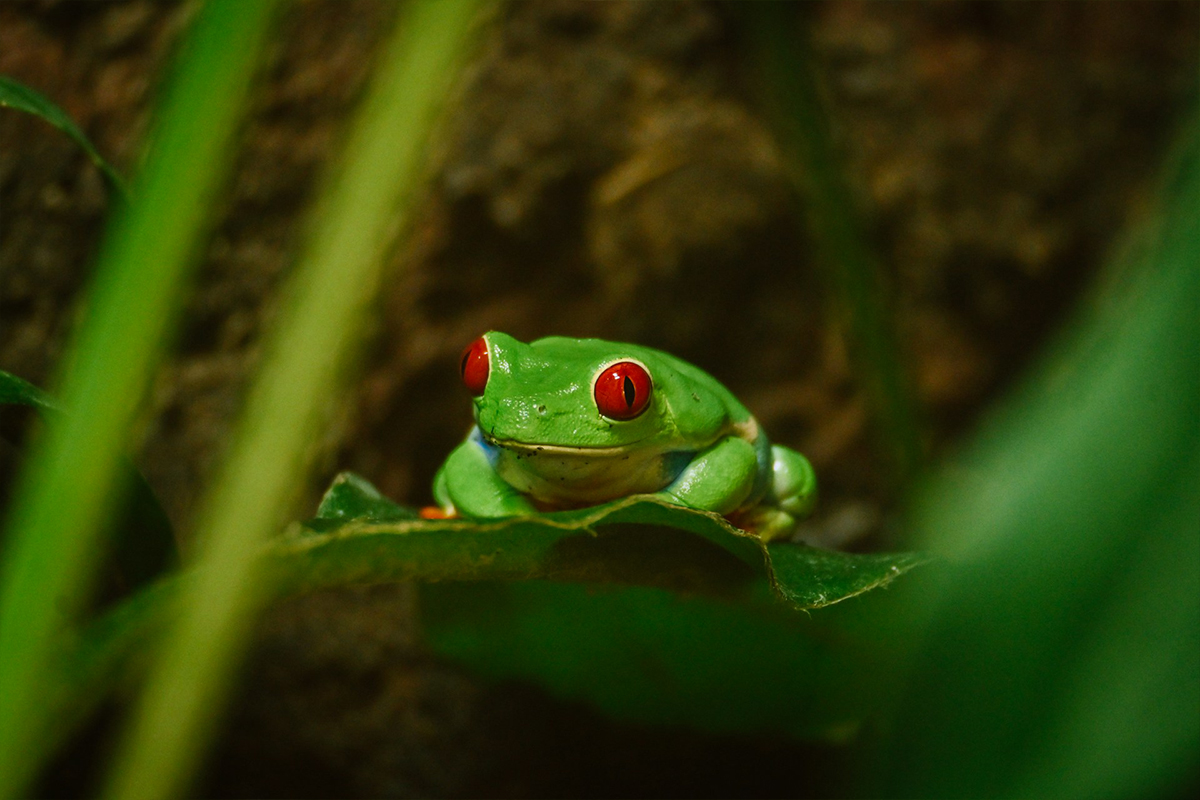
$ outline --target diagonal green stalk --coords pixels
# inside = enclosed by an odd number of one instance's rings
[[[412,194],[424,160],[426,136],[457,62],[464,53],[479,3],[473,0],[409,3],[406,18],[386,46],[381,65],[355,122],[342,167],[328,187],[314,233],[294,276],[290,299],[268,346],[268,358],[250,395],[235,444],[198,521],[202,568],[183,594],[179,620],[168,633],[121,746],[104,795],[110,798],[167,797],[182,791],[197,765],[259,606],[268,598],[267,586],[255,574],[255,555],[276,525],[304,471],[303,458],[360,332],[380,278],[389,239],[405,216],[399,202]]]
[[[168,91],[134,195],[136,201],[112,224],[103,245],[89,299],[87,317],[72,348],[58,395],[75,412],[52,423],[21,477],[7,524],[0,589],[0,798],[22,793],[43,759],[42,716],[46,677],[58,633],[73,619],[91,584],[98,534],[120,491],[115,478],[130,421],[155,367],[208,218],[213,197],[224,177],[232,138],[273,3],[244,4],[220,0],[203,9]]]
[[[798,30],[795,8],[785,3],[755,3],[738,6],[754,51],[794,185],[803,193],[810,229],[836,296],[837,307],[849,331],[851,349],[858,364],[858,370],[901,483],[922,465],[924,454],[918,413],[909,377],[905,373],[879,263],[845,178],[815,77],[804,30]]]

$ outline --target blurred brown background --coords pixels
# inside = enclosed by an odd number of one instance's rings
[[[551,333],[636,341],[663,348],[707,368],[743,399],[775,439],[808,453],[824,483],[819,525],[832,537],[870,535],[890,519],[898,498],[802,222],[732,9],[718,2],[552,2],[505,5],[487,28],[430,154],[430,177],[364,348],[363,377],[331,414],[326,437],[312,444],[318,479],[297,498],[297,515],[310,514],[321,487],[340,469],[357,470],[401,503],[427,504],[433,471],[467,428],[470,411],[456,374],[457,354],[477,333],[495,327],[527,340]],[[899,337],[935,452],[944,452],[1027,365],[1086,286],[1121,230],[1147,202],[1173,126],[1197,91],[1200,3],[838,3],[796,6],[797,34],[806,23],[850,182],[893,293]],[[615,725],[526,687],[488,687],[422,652],[410,588],[396,587],[320,594],[279,606],[265,620],[241,697],[202,790],[206,793],[308,795],[821,794],[820,769],[809,787],[777,782],[771,766],[803,759],[834,769],[834,752]],[[178,339],[141,417],[136,458],[186,539],[191,512],[228,438],[321,174],[333,156],[396,4],[365,2],[297,2],[283,19]],[[26,115],[0,110],[0,367],[47,386],[74,323],[109,202],[101,177],[69,139]],[[66,109],[110,160],[130,174],[165,64],[194,7],[181,3],[26,1],[0,3],[0,73],[30,84]]]

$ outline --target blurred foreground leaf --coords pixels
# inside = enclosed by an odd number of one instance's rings
[[[120,483],[128,487],[123,508],[115,515],[113,536],[105,541],[111,541],[118,575],[116,590],[132,591],[178,565],[178,553],[170,520],[145,479],[129,462],[121,465]],[[32,407],[45,415],[62,412],[60,405],[46,393],[19,377],[0,369],[0,406],[9,405]]]
[[[8,107],[28,113],[40,118],[69,136],[86,154],[120,195],[127,198],[128,192],[127,187],[121,176],[102,156],[78,126],[64,111],[41,94],[29,87],[8,77],[0,76],[0,107]]]
[[[1170,169],[1159,215],[1149,220],[1048,362],[991,423],[952,477],[944,478],[919,506],[913,520],[930,548],[949,556],[953,566],[939,572],[923,607],[929,626],[913,659],[912,680],[893,727],[895,734],[875,791],[908,797],[1125,797],[1186,796],[1186,783],[1200,778],[1200,312],[1200,127],[1191,126]]]

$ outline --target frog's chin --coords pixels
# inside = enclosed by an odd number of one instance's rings
[[[686,455],[666,452],[659,448],[645,446],[645,440],[607,447],[585,447],[515,442],[483,434],[482,437],[491,450],[490,458],[499,476],[510,485],[542,504],[567,507],[595,504],[626,495],[658,491],[671,482],[678,473],[681,464],[687,461]]]
[[[572,456],[600,459],[611,457],[622,457],[628,454],[646,440],[641,439],[613,446],[572,446],[543,443],[530,443],[497,437],[481,432],[482,437],[489,445],[526,456],[547,455]]]

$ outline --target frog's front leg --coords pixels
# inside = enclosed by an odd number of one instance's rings
[[[528,499],[496,474],[483,443],[473,434],[452,452],[435,477],[434,486],[435,499],[445,513],[475,518],[495,518],[533,513],[535,509]]]
[[[753,530],[765,541],[786,537],[794,532],[797,520],[808,516],[816,504],[817,496],[816,474],[809,462],[802,454],[785,447],[776,445],[771,447],[772,474],[770,491],[761,503],[749,510],[738,520],[738,524]]]
[[[725,514],[733,511],[744,503],[754,488],[757,474],[757,458],[754,446],[742,438],[729,436],[697,454],[674,482],[660,492],[670,499],[690,507]]]

